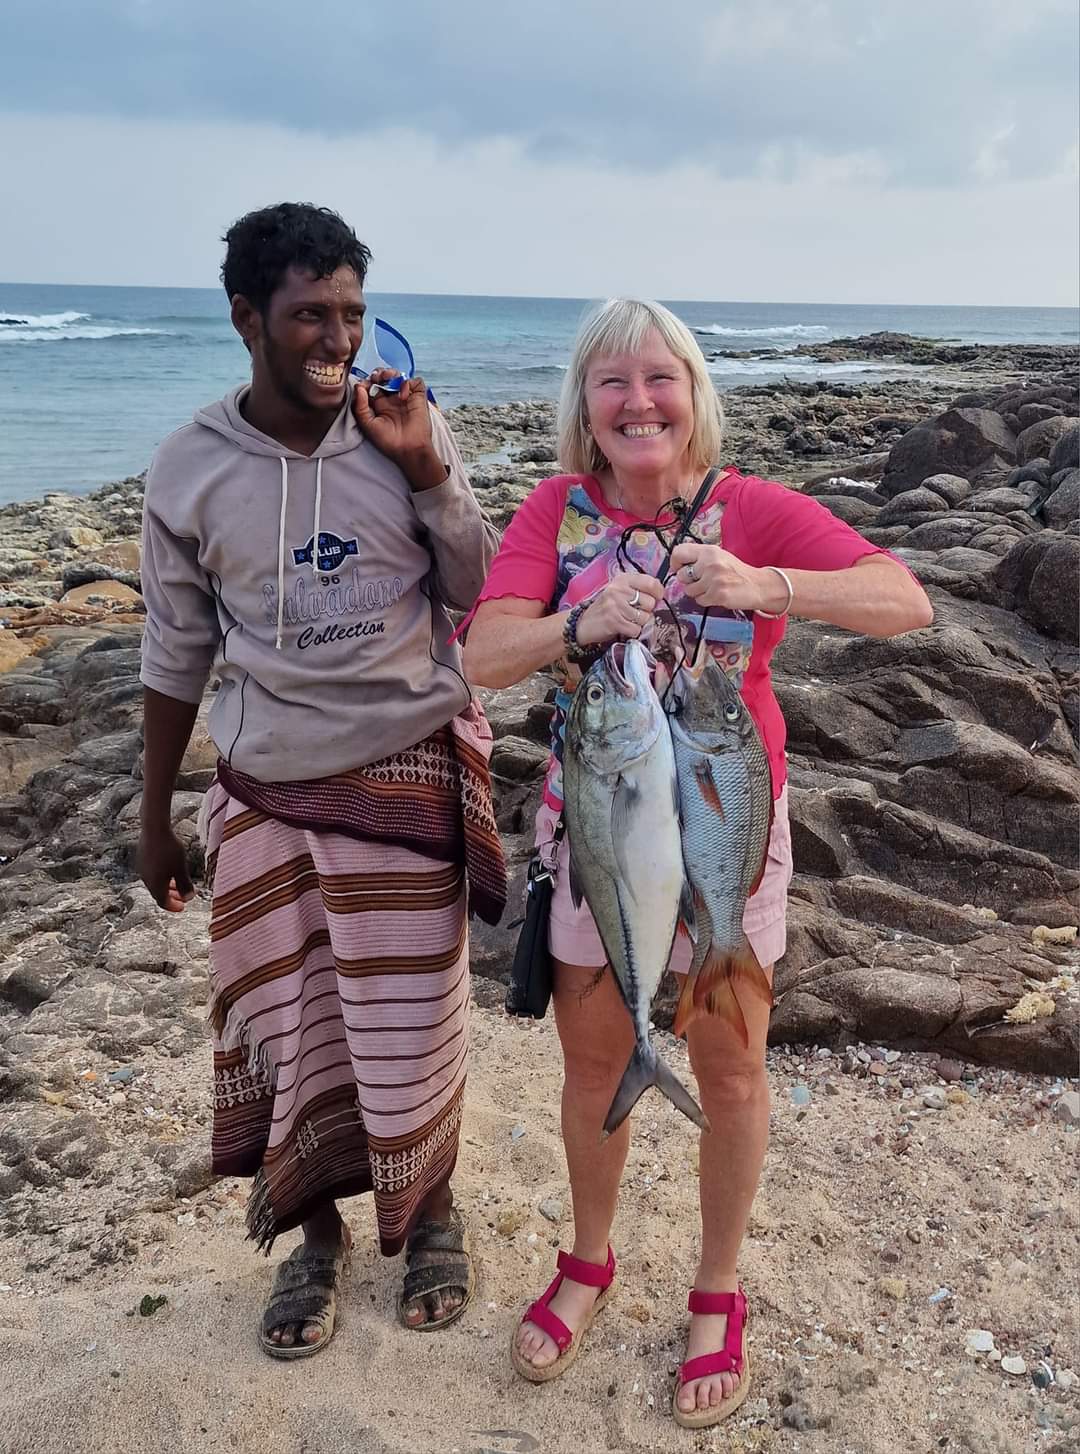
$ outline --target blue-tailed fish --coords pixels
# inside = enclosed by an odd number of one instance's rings
[[[677,769],[684,861],[694,900],[696,941],[692,961],[678,1005],[673,1029],[679,1035],[700,1012],[716,1013],[730,1022],[747,1045],[749,1038],[739,993],[752,993],[772,1006],[772,988],[744,935],[742,923],[746,902],[763,877],[772,815],[771,779],[766,752],[758,731],[734,684],[711,656],[696,682],[681,670],[675,685],[675,706],[669,721]]]
[[[650,1005],[668,961],[684,897],[684,872],[677,811],[675,761],[668,723],[650,679],[651,657],[638,641],[614,644],[588,671],[577,688],[567,716],[563,766],[564,813],[571,854],[571,890],[576,903],[587,902],[634,1025],[637,1041],[604,1125],[608,1135],[618,1127],[647,1088],[654,1085],[701,1129],[708,1129],[705,1117],[687,1090],[658,1055],[650,1037]]]

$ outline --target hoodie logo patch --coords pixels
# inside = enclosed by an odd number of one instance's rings
[[[358,546],[356,538],[344,540],[332,532],[319,531],[317,569],[322,574],[332,574],[340,569],[347,557],[358,555]],[[314,539],[312,535],[304,547],[292,549],[294,563],[296,567],[312,564],[314,553]]]

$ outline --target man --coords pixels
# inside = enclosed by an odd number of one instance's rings
[[[471,606],[498,542],[474,499],[451,434],[417,378],[385,391],[386,370],[355,386],[348,371],[363,337],[368,250],[333,211],[284,203],[246,215],[228,231],[222,275],[234,325],[251,354],[251,380],[162,442],[147,478],[143,542],[145,750],[139,871],[157,903],[175,913],[193,896],[184,850],[170,827],[170,798],[212,666],[220,680],[208,721],[221,760],[203,812],[210,882],[215,1171],[253,1177],[248,1234],[268,1251],[279,1232],[302,1224],[304,1240],[278,1270],[260,1340],[273,1357],[307,1356],[325,1346],[335,1328],[335,1292],[350,1240],[335,1200],[373,1190],[382,1252],[409,1251],[399,1313],[409,1328],[440,1328],[463,1312],[474,1283],[464,1224],[451,1199],[466,1067],[469,993],[465,901],[494,923],[506,888],[486,773],[491,734],[462,675],[446,609]]]

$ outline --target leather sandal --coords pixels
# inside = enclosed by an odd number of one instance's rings
[[[538,1368],[521,1354],[517,1346],[517,1329],[511,1344],[511,1360],[516,1371],[526,1380],[535,1383],[547,1382],[564,1374],[577,1357],[585,1335],[597,1314],[612,1296],[616,1264],[610,1245],[606,1264],[597,1264],[585,1261],[561,1250],[557,1258],[557,1274],[543,1294],[527,1308],[519,1325],[531,1323],[549,1336],[559,1349],[559,1355],[552,1363]],[[565,1277],[584,1286],[599,1288],[599,1293],[576,1337],[560,1318],[551,1311],[550,1305]]]
[[[688,1307],[691,1314],[712,1315],[727,1315],[728,1319],[724,1350],[687,1360],[681,1365],[672,1405],[674,1421],[683,1428],[698,1429],[712,1426],[727,1418],[739,1408],[747,1396],[750,1386],[750,1368],[747,1341],[748,1308],[745,1294],[741,1287],[734,1293],[709,1293],[694,1289],[689,1293]],[[684,1385],[722,1372],[732,1372],[738,1375],[739,1381],[733,1393],[719,1404],[705,1409],[681,1410],[677,1403],[677,1395]]]

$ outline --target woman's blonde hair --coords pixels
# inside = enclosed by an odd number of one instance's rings
[[[689,445],[692,466],[698,470],[719,463],[723,429],[722,408],[706,366],[702,351],[686,325],[665,307],[655,302],[619,297],[601,304],[582,322],[562,386],[557,414],[557,439],[560,464],[568,473],[594,474],[609,463],[589,430],[585,398],[585,379],[588,368],[595,356],[639,352],[650,332],[656,332],[674,356],[686,363],[691,377],[694,426]]]

